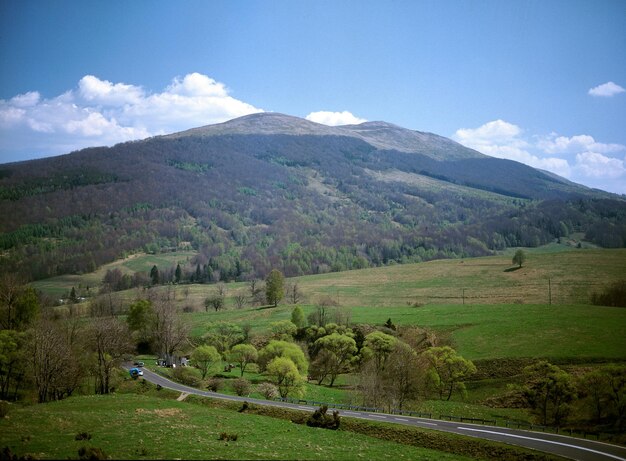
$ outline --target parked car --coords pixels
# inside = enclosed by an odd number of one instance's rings
[[[134,363],[135,367],[139,367],[140,368],[145,366],[144,362],[140,361],[138,361]]]

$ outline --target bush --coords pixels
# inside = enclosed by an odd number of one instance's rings
[[[195,373],[192,369],[185,367],[177,367],[172,369],[172,373],[171,375],[173,379],[183,384],[188,386],[195,387],[199,385],[200,379]]]
[[[338,411],[333,411],[332,415],[327,414],[328,408],[325,404],[320,407],[308,418],[306,425],[312,427],[317,427],[335,430],[339,429],[340,423],[340,417]]]
[[[92,436],[87,432],[80,432],[82,433],[78,433],[75,437],[75,440],[79,441],[82,440],[91,440]]]
[[[99,448],[93,447],[82,447],[78,450],[79,460],[105,460],[109,458],[103,450]]]
[[[2,418],[6,417],[9,411],[9,408],[10,404],[6,401],[0,401],[0,418]]]
[[[234,390],[238,396],[242,396],[250,394],[251,389],[251,385],[250,381],[245,378],[238,378],[233,381],[232,385]]]
[[[267,400],[272,400],[279,396],[278,388],[274,385],[265,381],[257,386],[257,391],[264,396]]]
[[[608,287],[601,293],[592,293],[592,303],[595,305],[618,307],[626,307],[626,280],[619,280]]]
[[[224,388],[224,381],[222,378],[214,377],[207,380],[207,389],[208,389],[213,392],[218,392]]]
[[[231,434],[224,432],[222,432],[218,438],[218,440],[232,441],[236,441],[238,438],[238,434]]]

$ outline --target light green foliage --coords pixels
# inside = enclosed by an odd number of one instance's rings
[[[304,383],[303,379],[296,365],[292,360],[286,357],[276,357],[269,362],[266,370],[267,374],[272,377],[279,390],[281,397],[285,398],[290,394],[298,396],[301,396],[304,389],[303,385]]]
[[[292,311],[291,318],[291,322],[298,328],[302,328],[306,326],[306,322],[303,310],[300,306],[296,306]]]
[[[284,296],[284,277],[282,273],[274,268],[266,278],[266,299],[269,304],[273,304],[275,308]]]
[[[212,345],[223,355],[235,345],[242,342],[245,336],[242,328],[238,325],[227,322],[217,322],[210,325],[209,330],[203,337],[203,339],[207,344]]]
[[[207,345],[203,345],[198,347],[191,353],[191,359],[194,365],[201,371],[202,379],[206,379],[205,378],[211,368],[221,361],[221,356],[214,346]]]
[[[377,331],[366,335],[364,346],[362,352],[364,359],[372,358],[376,364],[376,368],[379,372],[384,368],[387,358],[392,351],[396,342],[396,338],[390,335]]]
[[[319,385],[323,382],[326,377],[330,377],[330,386],[332,387],[338,375],[349,371],[352,360],[357,349],[355,340],[349,336],[335,333],[316,339],[315,344],[319,351],[314,364],[315,374]]]
[[[258,353],[257,349],[253,346],[249,344],[240,344],[233,346],[228,356],[230,361],[238,363],[240,367],[241,376],[243,376],[245,369],[249,363],[255,363],[258,358]]]
[[[525,380],[524,393],[530,406],[539,417],[541,424],[554,424],[558,426],[568,415],[571,409],[570,404],[576,397],[576,391],[572,377],[566,372],[557,366],[545,361],[540,361],[524,369]]]
[[[297,331],[297,327],[292,321],[288,320],[281,320],[283,321],[272,322],[270,325],[271,337],[278,340],[289,341],[293,340],[293,338]]]
[[[290,342],[273,340],[269,344],[262,349],[259,353],[258,363],[261,370],[265,370],[269,363],[276,357],[282,357],[289,358],[296,366],[301,374],[306,375],[308,368],[308,362],[302,349],[296,344]]]
[[[430,364],[429,377],[430,383],[438,393],[441,399],[451,400],[450,399],[454,390],[465,392],[464,381],[476,372],[476,368],[472,361],[466,359],[459,355],[455,350],[448,346],[430,348],[423,354]]]

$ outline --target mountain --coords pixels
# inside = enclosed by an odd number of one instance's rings
[[[586,239],[607,247],[626,245],[626,202],[619,196],[587,188],[520,163],[489,157],[441,136],[410,130],[383,121],[333,127],[282,114],[261,113],[178,133],[106,147],[89,148],[58,157],[0,165],[0,271],[19,271],[32,278],[89,271],[120,256],[139,251],[157,252],[183,248],[196,249],[198,254],[184,269],[188,277],[197,280],[228,280],[262,277],[276,266],[288,275],[330,271],[437,258],[482,255],[511,246],[536,246],[573,233],[585,233]]]

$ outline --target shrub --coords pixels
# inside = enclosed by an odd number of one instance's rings
[[[340,417],[338,411],[333,411],[332,415],[327,414],[328,408],[325,404],[320,407],[308,418],[306,425],[312,427],[317,427],[335,430],[339,429],[340,423]]]
[[[279,396],[278,388],[274,385],[268,382],[264,382],[257,386],[257,391],[264,396],[267,400],[272,400]]]
[[[6,401],[0,401],[0,418],[2,418],[6,417],[9,411],[9,406],[10,404]]]
[[[207,380],[207,389],[208,389],[213,392],[218,392],[223,389],[224,385],[224,381],[222,378],[214,377]]]
[[[238,438],[238,434],[230,434],[225,432],[221,432],[218,438],[218,440],[232,441],[236,441]]]
[[[172,369],[172,378],[177,381],[185,385],[194,387],[199,385],[200,381],[199,377],[196,375],[192,369],[185,367],[177,367]]]
[[[92,435],[87,432],[80,432],[82,433],[78,433],[75,437],[75,440],[79,441],[82,440],[91,440],[92,436]]]
[[[82,447],[78,449],[79,460],[105,460],[110,458],[106,454],[101,448],[91,447]]]
[[[615,282],[600,293],[592,293],[592,303],[595,305],[618,307],[626,307],[626,280],[622,280]]]
[[[247,395],[249,394],[251,389],[251,385],[250,381],[245,378],[238,378],[233,381],[232,385],[234,390],[238,396],[242,396]]]

